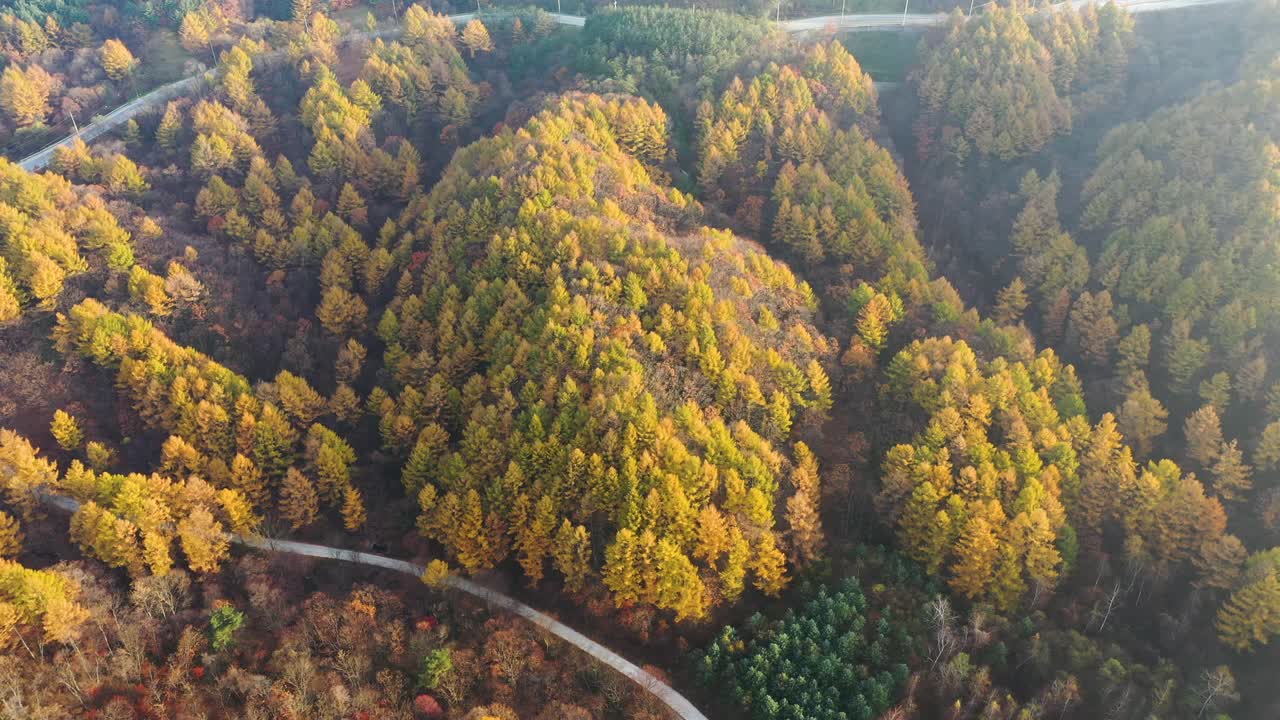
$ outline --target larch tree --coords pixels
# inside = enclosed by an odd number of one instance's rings
[[[99,50],[98,55],[99,63],[109,78],[114,81],[120,81],[131,75],[138,65],[138,61],[125,44],[118,39],[113,38],[105,41]]]
[[[18,520],[7,513],[0,511],[0,558],[10,559],[17,556],[21,550],[25,536]]]
[[[314,483],[300,471],[291,467],[287,471],[281,485],[280,494],[280,512],[283,518],[288,521],[292,529],[296,530],[311,524],[317,519],[319,510],[319,499]]]
[[[1029,304],[1029,300],[1025,284],[1020,276],[1016,276],[1009,285],[999,291],[993,311],[992,316],[995,321],[1002,324],[1011,324],[1021,319]]]
[[[489,32],[483,23],[478,19],[472,19],[465,25],[461,35],[461,40],[473,59],[478,52],[491,52],[494,48]]]
[[[1249,582],[1235,592],[1219,610],[1215,623],[1219,637],[1227,646],[1239,651],[1252,650],[1255,645],[1266,645],[1274,635],[1280,634],[1280,574],[1273,570],[1254,581]]]
[[[568,592],[575,593],[583,591],[592,568],[592,551],[589,533],[583,525],[572,526],[568,519],[564,519],[556,532],[551,550],[556,569],[565,577],[565,588]]]
[[[61,448],[69,452],[77,452],[81,447],[84,440],[84,434],[77,419],[62,409],[58,409],[54,413],[50,428],[50,432]]]
[[[956,547],[957,562],[953,567],[953,576],[949,582],[953,589],[971,599],[984,594],[990,585],[992,573],[999,550],[999,544],[995,529],[988,517],[1003,519],[1004,515],[997,502],[991,501],[971,509],[971,514],[962,531]]]
[[[790,547],[797,561],[803,565],[817,560],[826,542],[818,509],[821,495],[817,459],[804,442],[797,442],[794,447],[795,465],[791,474],[791,481],[795,491],[786,501],[786,518],[788,523]]]
[[[1205,468],[1211,468],[1217,460],[1223,444],[1223,437],[1218,413],[1212,405],[1205,405],[1188,416],[1184,424],[1184,433],[1188,456]]]
[[[1196,582],[1198,586],[1230,591],[1236,586],[1248,554],[1242,542],[1233,535],[1225,534],[1206,540],[1202,543],[1199,553],[1193,561],[1200,575]]]
[[[178,523],[177,531],[183,552],[187,557],[189,567],[196,572],[207,573],[216,573],[229,553],[229,541],[220,524],[205,507],[197,507]]]
[[[785,588],[789,581],[786,571],[785,557],[777,547],[776,540],[772,532],[762,531],[752,551],[750,566],[754,576],[755,587],[768,596],[776,596]]]
[[[4,70],[0,77],[0,106],[14,123],[20,127],[30,126],[45,119],[50,111],[49,98],[56,84],[55,79],[41,67],[33,64],[24,70],[11,63]]]
[[[355,532],[363,527],[367,519],[364,501],[358,489],[353,486],[349,485],[345,488],[342,509],[342,516],[345,529],[349,532]]]
[[[1140,460],[1145,458],[1150,454],[1153,441],[1163,435],[1167,427],[1168,412],[1158,399],[1153,397],[1148,387],[1141,385],[1129,393],[1116,413],[1117,423],[1124,436],[1133,442],[1135,450],[1135,457]]]
[[[1252,488],[1251,469],[1243,462],[1243,455],[1236,440],[1221,444],[1217,458],[1211,469],[1212,483],[1214,491],[1225,503],[1241,501]]]

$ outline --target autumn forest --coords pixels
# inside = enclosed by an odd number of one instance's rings
[[[1273,720],[1280,711],[1280,172],[1280,4],[1273,0],[1168,7],[928,0],[890,24],[880,2],[567,3],[565,7],[368,0],[11,0],[0,4],[0,720],[629,720],[749,718],[753,720]]]

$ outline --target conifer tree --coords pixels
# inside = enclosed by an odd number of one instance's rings
[[[798,441],[794,446],[795,466],[790,477],[796,492],[786,501],[786,516],[789,527],[789,536],[792,552],[800,564],[809,564],[818,558],[825,543],[818,507],[821,495],[817,461],[814,455],[804,443]]]
[[[777,548],[776,539],[771,531],[762,531],[756,541],[750,564],[754,577],[754,586],[768,596],[776,596],[785,588],[789,581],[786,571],[784,554]]]
[[[367,519],[364,502],[358,489],[353,486],[349,485],[345,488],[342,509],[344,528],[349,532],[355,532],[363,527]]]
[[[69,452],[74,452],[79,450],[83,444],[84,434],[76,418],[63,410],[59,409],[54,413],[50,431],[54,438],[63,449]]]
[[[107,39],[99,50],[98,59],[104,71],[111,80],[119,81],[132,74],[138,63],[136,59],[124,43],[117,39]]]
[[[1254,645],[1265,645],[1274,636],[1280,633],[1280,573],[1273,570],[1254,581],[1249,582],[1234,593],[1219,610],[1215,623],[1219,637],[1227,646],[1239,651],[1251,650]]]
[[[229,543],[222,526],[205,507],[197,507],[178,523],[177,530],[182,549],[188,560],[188,566],[196,572],[215,573],[220,569],[222,561],[229,555]]]
[[[1012,324],[1021,319],[1029,303],[1025,284],[1020,276],[1016,276],[1011,283],[998,293],[992,317],[997,322],[1001,324]]]
[[[582,592],[586,586],[586,581],[592,571],[592,551],[589,534],[586,528],[581,525],[574,526],[565,518],[556,532],[551,550],[556,569],[564,576],[566,590],[571,593]]]
[[[461,34],[461,41],[470,53],[470,57],[474,58],[477,52],[492,52],[494,46],[487,29],[479,19],[472,19],[465,26]]]
[[[0,75],[0,109],[3,109],[15,125],[23,127],[44,121],[50,111],[48,101],[55,84],[54,78],[38,65],[31,65],[24,70],[11,62]]]
[[[0,511],[0,558],[9,559],[17,556],[21,550],[25,536],[18,521],[7,513]]]
[[[1243,462],[1243,455],[1236,440],[1221,444],[1216,460],[1211,469],[1214,492],[1225,502],[1235,502],[1243,499],[1252,488],[1251,469]]]
[[[319,510],[319,499],[313,482],[296,468],[289,468],[281,485],[280,494],[280,513],[294,530],[310,525],[317,519]]]
[[[1212,405],[1206,405],[1188,416],[1184,426],[1187,454],[1204,468],[1210,468],[1217,460],[1223,444],[1223,438],[1218,414]]]
[[[971,509],[971,514],[962,531],[956,547],[956,559],[950,584],[953,589],[971,599],[979,597],[987,591],[1000,547],[995,529],[988,520],[989,513],[1003,519],[1003,514],[995,500]]]
[[[181,111],[176,102],[169,102],[156,130],[155,137],[156,144],[165,151],[171,152],[177,148],[178,135],[182,128],[183,120]]]

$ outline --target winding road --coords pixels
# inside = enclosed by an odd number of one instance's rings
[[[945,13],[918,14],[896,13],[892,14],[851,14],[823,16],[782,21],[778,25],[788,33],[801,34],[833,29],[852,30],[876,29],[889,31],[927,28],[945,23],[949,15]],[[90,141],[168,100],[192,91],[203,83],[214,79],[217,70],[210,70],[158,88],[115,109],[80,130],[78,136],[83,140]],[[1113,0],[1133,13],[1140,13],[1236,2],[1240,0]],[[54,142],[20,161],[19,165],[29,171],[41,170],[48,165],[58,147],[69,145],[77,135],[73,134]],[[344,38],[345,42],[398,35],[402,29],[395,28],[371,33],[357,33]],[[583,16],[553,14],[556,23],[567,26],[584,27],[586,20]],[[474,18],[475,12],[448,16],[457,23],[464,23]],[[1080,7],[1094,0],[1071,0],[1071,4]]]
[[[450,575],[442,581],[443,586],[474,596],[489,605],[518,615],[569,643],[630,679],[669,708],[676,717],[685,720],[709,720],[690,701],[657,677],[608,648],[559,621],[509,596],[464,578]],[[233,543],[264,551],[335,560],[385,569],[420,578],[425,572],[425,567],[398,559],[335,547],[253,536],[243,536],[229,533],[225,536]],[[73,498],[42,491],[37,495],[41,502],[72,514],[81,504]]]

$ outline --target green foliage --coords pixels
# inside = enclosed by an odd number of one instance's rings
[[[764,20],[747,18],[725,12],[651,7],[627,7],[591,14],[581,32],[577,66],[584,74],[617,80],[624,88],[668,103],[679,97],[681,88],[692,81],[702,90],[708,90],[748,52],[758,57],[781,43],[781,35]],[[685,91],[690,97],[696,93]]]
[[[417,680],[419,686],[428,690],[436,688],[443,678],[454,670],[452,655],[448,648],[437,648],[424,656]]]
[[[823,586],[809,594],[779,620],[769,621],[758,614],[747,620],[740,631],[727,626],[697,660],[697,674],[704,683],[718,686],[736,703],[745,707],[755,719],[792,718],[799,720],[872,720],[888,709],[900,693],[909,673],[906,663],[915,648],[911,636],[888,608],[875,608],[876,621],[869,618],[873,613],[857,580],[850,577],[833,590]]]
[[[229,604],[223,604],[216,607],[210,617],[209,625],[210,645],[216,651],[220,651],[234,647],[236,643],[235,634],[243,625],[245,618],[244,613]]]
[[[917,153],[923,159],[963,164],[971,155],[1007,161],[1037,151],[1055,135],[1071,129],[1073,98],[1086,88],[1101,95],[1096,86],[1113,86],[1124,77],[1127,47],[1131,43],[1132,19],[1119,7],[1111,3],[1100,8],[1090,5],[1078,11],[1072,6],[1048,11],[1049,17],[1027,21],[1031,6],[991,6],[968,22],[960,12],[954,12],[946,33],[923,51],[915,85],[921,105],[921,118],[916,124]]]

